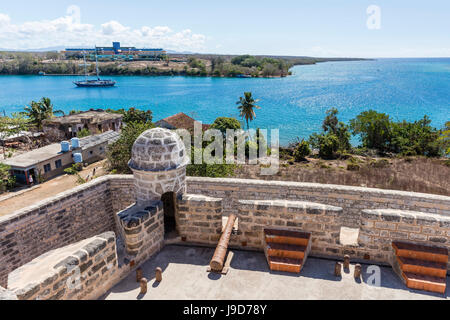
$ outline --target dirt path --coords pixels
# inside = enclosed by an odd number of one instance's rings
[[[32,205],[35,203],[63,192],[73,188],[78,185],[76,176],[68,175],[62,175],[46,182],[40,185],[40,187],[21,194],[17,196],[10,198],[0,202],[0,216],[3,216]],[[92,164],[85,168],[80,174],[85,179],[88,175],[91,180],[93,168],[96,168],[96,177],[106,174],[103,168],[104,160]]]

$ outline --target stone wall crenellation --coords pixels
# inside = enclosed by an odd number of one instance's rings
[[[316,256],[341,257],[348,253],[353,258],[389,264],[392,241],[399,240],[417,242],[450,248],[450,197],[392,190],[295,182],[187,177],[184,185],[185,167],[160,172],[171,180],[160,191],[178,193],[178,199],[175,217],[179,234],[186,243],[199,243],[215,247],[221,235],[223,219],[231,213],[238,215],[237,233],[232,235],[230,245],[236,247],[246,247],[259,250],[263,249],[263,227],[271,227],[300,230],[312,233],[312,254]],[[158,252],[164,245],[164,212],[160,199],[141,198],[143,206],[136,205],[136,193],[135,180],[132,175],[109,175],[94,180],[29,207],[0,218],[0,283],[2,296],[11,293],[7,281],[9,273],[51,250],[57,249],[108,232],[113,232],[124,241],[127,253],[138,265]],[[344,244],[340,242],[341,227],[357,228],[359,233],[356,244]],[[41,287],[29,297],[55,298],[68,298],[67,292],[54,291],[48,292]],[[99,293],[87,285],[82,293],[70,297],[83,298],[93,297]],[[129,265],[118,272],[121,277],[131,270]],[[184,180],[178,186],[171,178]],[[107,250],[112,250],[112,246],[106,245]]]
[[[225,214],[238,213],[239,207],[239,200],[245,199],[258,200],[283,199],[288,200],[313,202],[342,207],[343,211],[339,218],[342,225],[349,227],[359,227],[359,216],[362,209],[389,209],[410,210],[450,216],[450,197],[428,194],[392,190],[314,183],[241,179],[187,177],[187,192],[193,194],[201,194],[219,198],[223,198],[223,205]]]

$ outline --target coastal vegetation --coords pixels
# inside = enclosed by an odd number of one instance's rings
[[[362,60],[361,59],[297,57],[259,56],[243,55],[239,56],[227,55],[181,54],[169,54],[166,58],[158,61],[99,61],[99,68],[102,75],[142,75],[146,76],[171,75],[227,77],[283,77],[290,74],[289,69],[295,65],[315,64],[320,62],[335,61]],[[7,75],[36,75],[40,74],[55,75],[84,75],[83,59],[65,56],[64,54],[56,52],[0,52],[0,74]],[[95,63],[87,63],[87,71],[91,74],[95,74]]]
[[[394,120],[387,114],[371,110],[362,112],[346,123],[340,120],[338,109],[332,108],[326,111],[320,132],[312,134],[308,139],[299,140],[280,150],[281,160],[280,172],[275,176],[268,177],[272,179],[342,184],[435,193],[449,195],[450,185],[450,120],[440,129],[434,128],[427,116],[415,121]],[[119,140],[110,146],[107,156],[107,169],[112,173],[131,173],[128,164],[133,143],[142,132],[153,127],[152,111],[135,108],[123,109],[107,111],[124,114],[124,126]],[[50,99],[44,98],[38,101],[32,101],[23,112],[0,118],[0,133],[4,138],[26,130],[41,128],[43,120],[53,117],[57,114]],[[260,166],[220,164],[196,164],[192,162],[187,168],[187,174],[193,176],[216,177],[269,178],[258,175]],[[230,117],[219,117],[212,123],[211,128],[219,130],[225,136],[227,129],[242,130],[243,122],[248,129],[255,116],[258,100],[254,98],[251,92],[245,92],[237,103],[237,110],[243,121]],[[252,149],[257,152],[262,144],[265,144],[265,138],[258,129],[254,137],[246,139],[245,154],[248,158]],[[15,183],[8,178],[8,167],[3,165],[0,169],[1,177],[0,188],[11,188]],[[191,157],[200,152],[204,153],[208,143],[204,143],[201,149],[191,148]],[[350,144],[352,135],[359,144]],[[71,113],[80,112],[72,109]]]

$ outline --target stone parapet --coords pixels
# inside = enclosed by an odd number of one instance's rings
[[[223,198],[224,214],[238,213],[239,207],[238,201],[244,199],[260,200],[281,199],[299,201],[306,201],[326,204],[344,208],[340,217],[342,225],[355,228],[360,226],[360,211],[366,209],[390,209],[409,210],[450,216],[450,197],[438,195],[391,190],[326,184],[282,181],[273,181],[245,179],[192,177],[187,177],[187,192],[193,194],[201,194],[213,197]]]
[[[246,246],[258,249],[263,251],[264,245],[264,228],[278,228],[290,230],[295,230],[307,232],[311,232],[312,236],[312,253],[318,253],[323,254],[332,249],[331,253],[335,253],[334,249],[339,246],[340,224],[339,218],[342,213],[342,208],[323,204],[307,202],[286,200],[238,200],[239,208],[238,213],[239,223],[237,236],[233,236],[230,244],[238,246]]]
[[[134,205],[118,213],[118,215],[122,229],[123,239],[124,237],[126,251],[130,258],[137,264],[147,259],[157,252],[162,248],[164,239],[164,220],[163,205],[161,201],[155,201],[144,208],[136,205]]]
[[[178,213],[176,216],[179,235],[186,241],[198,243],[202,243],[216,245],[220,237],[222,230],[222,199],[200,195],[184,194],[181,199],[178,200]]]
[[[113,232],[107,232],[102,234],[62,248],[52,251],[40,256],[32,261],[15,270],[9,275],[8,288],[16,295],[19,300],[68,300],[93,299],[97,298],[109,289],[114,283],[118,269],[118,263],[116,247],[116,239]]]
[[[400,240],[421,244],[450,248],[450,217],[412,211],[385,209],[377,210],[363,210],[361,214],[362,225],[360,229],[358,240],[359,245],[364,251],[373,256],[377,256],[384,262],[389,260],[392,249],[392,242]],[[450,262],[447,269],[450,270]]]
[[[5,216],[0,217],[0,285],[6,287],[8,273],[50,250],[56,249],[72,243],[77,242],[104,232],[117,230],[113,211],[108,177],[102,177],[47,199],[29,207]]]

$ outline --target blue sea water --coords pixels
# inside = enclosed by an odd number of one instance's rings
[[[124,108],[135,107],[152,110],[155,121],[182,111],[205,123],[211,123],[219,116],[240,117],[235,104],[244,91],[251,91],[259,101],[260,110],[256,110],[256,120],[251,123],[251,128],[280,129],[280,144],[286,144],[296,138],[307,138],[310,134],[321,130],[321,123],[328,108],[335,107],[339,110],[339,119],[346,122],[365,110],[372,109],[390,114],[394,119],[413,121],[428,115],[435,127],[442,127],[445,122],[450,120],[450,57],[440,59],[381,59],[373,61],[331,62],[305,66],[297,66],[292,69],[293,76],[282,78],[207,78],[175,76],[171,77],[155,77],[133,76],[106,77],[117,81],[117,88],[76,88],[71,82],[81,77],[63,76],[0,76],[0,111],[5,110],[7,114],[20,111],[32,100],[37,100],[44,96],[50,97],[56,109],[61,109],[67,112],[73,109],[82,110],[93,108]]]

